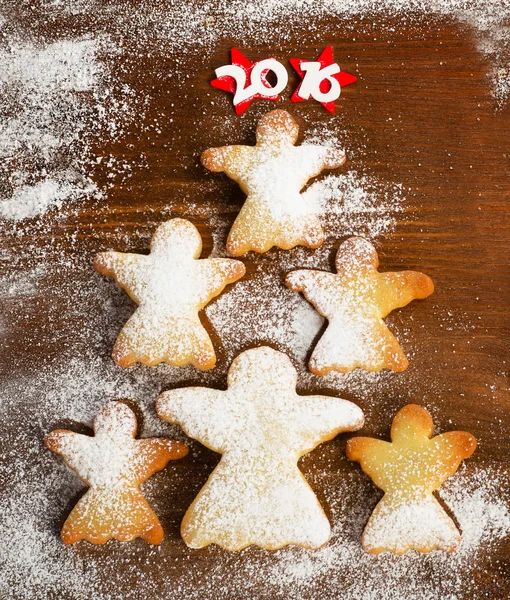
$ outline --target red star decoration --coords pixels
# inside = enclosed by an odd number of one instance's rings
[[[231,48],[231,64],[241,67],[246,73],[245,89],[251,84],[251,73],[257,62],[251,62],[243,55],[241,51],[236,48]],[[213,87],[235,94],[236,90],[236,82],[234,78],[230,76],[223,76],[218,78],[213,79],[210,83]],[[271,96],[263,96],[258,93],[256,93],[245,100],[239,103],[235,107],[236,114],[240,115],[248,108],[254,99],[258,98],[262,98],[266,100],[278,100],[279,95]],[[262,83],[267,87],[271,87],[268,81],[262,78]]]
[[[310,61],[294,58],[290,58],[290,63],[294,69],[302,79],[306,76],[306,72],[301,69],[301,64],[309,62],[320,62],[321,69],[334,64],[332,46],[327,46],[316,61]],[[358,78],[354,75],[341,71],[331,77],[337,80],[341,88],[354,83]],[[300,102],[305,100],[300,95],[301,82],[290,99],[294,102]],[[328,102],[320,102],[330,113],[334,113],[335,109],[335,100]],[[326,78],[320,84],[319,88],[322,93],[326,93],[330,90],[330,85]]]

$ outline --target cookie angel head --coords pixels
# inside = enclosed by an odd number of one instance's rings
[[[287,111],[276,109],[262,116],[257,125],[256,132],[256,139],[257,145],[287,145],[291,146],[296,143],[299,135],[299,127],[296,121]]]
[[[202,239],[198,230],[191,222],[184,219],[172,219],[161,224],[156,230],[152,238],[150,248],[151,254],[164,256],[186,257],[199,258],[202,251]]]

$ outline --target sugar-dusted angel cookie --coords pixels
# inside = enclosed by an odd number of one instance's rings
[[[461,431],[448,432],[433,437],[433,421],[428,411],[418,405],[410,404],[401,409],[395,416],[391,429],[391,442],[365,437],[354,437],[347,442],[347,455],[349,459],[360,463],[363,470],[385,494],[374,510],[363,533],[362,544],[367,552],[376,554],[386,550],[400,555],[412,549],[427,553],[436,548],[450,552],[460,544],[460,534],[454,523],[434,497],[433,492],[451,475],[456,472],[461,461],[471,455],[476,447],[476,440],[471,434]]]
[[[93,267],[102,274],[113,277],[139,307],[125,325],[117,338],[113,351],[113,358],[121,367],[128,367],[138,362],[151,366],[164,362],[177,366],[191,364],[202,370],[214,368],[216,357],[212,343],[198,316],[198,312],[229,283],[233,283],[244,275],[246,269],[241,261],[219,258],[198,260],[202,249],[202,238],[195,226],[187,220],[175,218],[160,225],[152,238],[150,255],[146,255],[117,252],[103,252],[96,255]]]
[[[94,437],[65,430],[55,430],[46,436],[45,443],[49,449],[63,457],[66,462],[90,488],[75,506],[65,522],[61,534],[62,541],[68,545],[83,539],[95,544],[101,544],[112,538],[121,541],[130,541],[139,536],[152,544],[159,544],[163,538],[163,530],[157,517],[139,490],[139,486],[156,472],[164,468],[169,461],[184,457],[189,451],[184,443],[161,438],[135,439],[137,424],[133,411],[123,402],[111,402],[100,411],[94,421]]]
[[[316,248],[322,245],[324,237],[323,231],[313,206],[306,202],[305,197],[300,193],[310,178],[317,176],[322,170],[340,167],[346,160],[345,153],[340,150],[312,144],[294,145],[298,137],[299,126],[291,115],[285,111],[276,109],[264,115],[256,127],[256,146],[235,145],[208,149],[201,156],[202,165],[213,172],[225,172],[227,176],[237,182],[247,197],[243,206],[228,236],[227,251],[236,257],[250,250],[262,253],[274,246],[287,249],[300,245]]]
[[[318,445],[344,431],[356,430],[363,425],[363,412],[350,401],[324,396],[299,396],[295,391],[297,372],[287,356],[268,347],[261,347],[243,352],[233,362],[228,373],[228,389],[224,391],[199,387],[182,388],[163,393],[157,401],[157,412],[164,420],[181,425],[187,434],[224,456],[186,513],[181,528],[182,537],[188,546],[198,548],[214,543],[230,550],[239,550],[252,544],[268,549],[276,549],[289,544],[315,549],[326,543],[330,534],[330,525],[316,497],[297,466],[298,459]]]
[[[329,323],[325,332],[319,340],[309,361],[309,370],[318,375],[324,375],[332,370],[345,373],[358,367],[370,371],[378,371],[384,368],[399,372],[407,368],[408,362],[397,340],[385,325],[383,318],[396,308],[403,307],[413,300],[427,298],[433,291],[434,287],[430,278],[422,273],[410,271],[378,273],[378,256],[374,247],[366,239],[351,237],[340,246],[336,258],[337,274],[314,270],[298,270],[290,272],[286,278],[286,285],[294,291],[303,293],[305,297]]]

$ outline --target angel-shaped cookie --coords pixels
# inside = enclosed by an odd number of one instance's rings
[[[378,273],[378,256],[374,247],[366,239],[351,237],[340,246],[336,258],[337,273],[309,270],[298,270],[290,272],[286,278],[286,286],[297,292],[302,292],[307,300],[329,321],[328,327],[318,342],[309,361],[309,370],[318,375],[324,375],[332,370],[345,373],[358,367],[370,371],[378,371],[384,368],[399,372],[407,368],[408,362],[397,340],[385,325],[383,318],[394,309],[405,306],[414,299],[427,298],[433,291],[434,287],[430,278],[422,273],[411,271]]]
[[[296,465],[299,458],[321,443],[334,437],[340,432],[356,430],[363,425],[363,412],[350,401],[324,396],[299,396],[295,391],[297,372],[287,356],[268,347],[261,347],[243,352],[233,362],[228,373],[228,389],[224,391],[199,387],[183,388],[162,393],[157,403],[157,412],[164,420],[181,425],[187,434],[224,456],[186,513],[181,528],[182,537],[188,546],[199,548],[214,543],[230,550],[239,550],[252,544],[271,550],[293,543],[313,550],[326,543],[330,534],[330,525],[316,497]]]
[[[245,268],[242,262],[231,259],[198,259],[202,249],[202,238],[195,226],[187,220],[175,218],[160,225],[153,236],[150,255],[131,254],[116,252],[102,252],[95,256],[94,267],[99,273],[114,277],[117,282],[139,306],[120,332],[113,350],[113,358],[121,367],[128,367],[138,362],[151,366],[164,362],[177,366],[191,364],[202,370],[214,368],[216,357],[212,343],[198,316],[198,312],[229,283],[233,283],[244,275]]]
[[[160,438],[135,439],[137,424],[133,411],[123,402],[111,402],[100,411],[94,421],[94,437],[65,430],[56,430],[45,436],[45,443],[49,449],[63,457],[65,461],[90,488],[75,506],[65,522],[61,532],[61,540],[68,545],[83,539],[95,544],[101,544],[112,538],[121,541],[130,541],[139,536],[152,544],[159,544],[163,538],[163,530],[157,517],[139,490],[139,485],[166,466],[169,461],[184,457],[189,451],[184,443]]]
[[[264,115],[256,127],[256,146],[235,145],[208,149],[201,156],[202,165],[213,172],[225,172],[227,176],[237,182],[247,197],[243,206],[233,225],[227,240],[227,251],[236,257],[250,250],[262,253],[274,246],[287,249],[300,245],[316,248],[322,245],[324,237],[323,230],[313,208],[300,193],[309,179],[318,175],[324,169],[339,168],[347,160],[342,150],[309,144],[294,146],[298,137],[299,127],[291,115],[285,111],[276,109]]]
[[[412,549],[427,553],[436,548],[450,552],[460,544],[460,534],[453,521],[445,512],[432,493],[451,475],[456,472],[461,461],[471,455],[476,447],[476,440],[470,433],[459,431],[448,432],[433,437],[433,423],[429,412],[418,405],[410,404],[401,409],[395,416],[391,429],[391,442],[365,437],[354,437],[347,442],[347,455],[349,459],[360,463],[363,470],[385,494],[374,510],[363,533],[362,544],[367,552],[376,554],[386,550],[400,555]]]

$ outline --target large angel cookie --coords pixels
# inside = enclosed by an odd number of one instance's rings
[[[164,362],[177,366],[191,364],[203,370],[215,367],[216,357],[212,343],[198,316],[198,312],[229,283],[233,283],[244,275],[245,268],[242,262],[231,259],[198,259],[202,250],[201,236],[195,226],[187,220],[175,218],[160,225],[153,236],[150,255],[131,254],[118,252],[102,252],[97,255],[93,267],[102,274],[114,277],[117,282],[139,306],[120,332],[113,350],[113,358],[121,367],[128,367],[138,362],[151,366]]]
[[[324,233],[313,206],[306,202],[305,197],[300,193],[310,178],[317,176],[322,170],[340,167],[346,160],[345,153],[341,150],[310,144],[295,146],[299,130],[298,124],[288,112],[276,109],[264,115],[256,127],[256,146],[236,145],[207,149],[200,158],[206,168],[215,172],[225,172],[227,176],[237,182],[247,197],[241,211],[235,221],[227,239],[227,251],[236,257],[250,250],[262,253],[275,246],[288,250],[299,244],[317,249],[323,243]]]
[[[187,434],[224,456],[186,513],[181,528],[182,537],[188,546],[198,548],[214,543],[230,550],[239,550],[252,544],[268,549],[276,549],[289,544],[315,549],[326,543],[330,534],[330,525],[316,497],[297,466],[298,459],[318,445],[344,431],[356,430],[364,424],[362,410],[349,401],[325,396],[301,396],[296,393],[297,372],[287,356],[268,347],[261,347],[243,352],[233,362],[228,373],[228,389],[224,391],[200,387],[181,388],[163,393],[157,401],[157,412],[164,420],[181,425]]]
[[[367,240],[353,236],[341,245],[336,256],[337,274],[314,270],[298,270],[290,272],[286,278],[286,286],[297,292],[301,292],[329,322],[327,329],[318,342],[309,361],[309,370],[318,375],[324,375],[333,370],[344,373],[359,367],[368,371],[378,371],[384,368],[399,372],[407,368],[408,362],[397,340],[384,323],[383,318],[396,308],[403,307],[413,300],[427,298],[433,291],[434,287],[430,278],[422,273],[411,271],[378,273],[378,253]]]
[[[75,506],[65,522],[61,534],[62,541],[68,545],[83,539],[95,544],[101,544],[112,538],[121,541],[131,541],[138,536],[153,544],[159,544],[163,537],[163,530],[157,517],[139,490],[139,485],[166,466],[168,462],[185,456],[188,451],[185,443],[163,439],[135,439],[137,424],[134,412],[123,402],[111,402],[102,409],[95,418],[93,437],[65,430],[55,430],[46,436],[45,443],[49,449],[63,457],[66,462],[90,488]]]
[[[431,415],[421,406],[410,404],[401,409],[394,418],[391,430],[391,442],[365,437],[353,437],[347,444],[347,455],[349,459],[360,463],[363,470],[385,494],[374,510],[363,533],[362,544],[367,552],[376,554],[386,550],[400,555],[412,549],[427,553],[436,548],[451,552],[460,544],[460,534],[452,519],[445,512],[432,493],[451,475],[456,472],[461,461],[471,455],[476,447],[476,440],[471,434],[461,431],[448,432],[431,438],[434,429]]]

